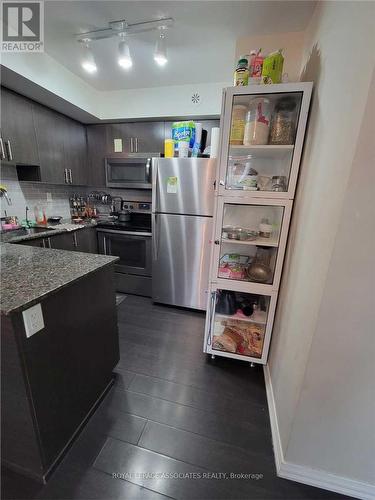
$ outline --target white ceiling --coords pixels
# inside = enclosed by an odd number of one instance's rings
[[[200,83],[221,82],[230,80],[233,69],[236,40],[242,36],[268,34],[272,33],[304,30],[310,18],[315,5],[313,1],[136,1],[74,1],[49,1],[45,3],[45,49],[47,53],[75,74],[83,79],[98,90],[114,90]],[[168,31],[168,64],[163,68],[158,67],[152,59],[157,33],[151,32],[135,35],[128,40],[133,59],[133,68],[129,71],[124,71],[117,65],[117,43],[115,39],[110,39],[93,42],[92,46],[99,69],[95,75],[89,75],[80,68],[80,46],[75,40],[74,34],[106,27],[109,21],[125,19],[130,23],[145,20],[156,19],[170,16],[175,19],[174,27]]]

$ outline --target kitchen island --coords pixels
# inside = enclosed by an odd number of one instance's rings
[[[2,455],[2,462],[10,468],[44,481],[113,381],[112,372],[119,359],[119,351],[114,281],[114,265],[118,258],[107,256],[4,243],[0,245],[1,261],[1,297]]]

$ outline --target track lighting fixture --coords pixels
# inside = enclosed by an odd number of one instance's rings
[[[76,34],[76,40],[82,44],[83,50],[83,55],[81,65],[85,71],[92,74],[98,70],[95,60],[94,55],[89,46],[93,41],[97,42],[104,39],[121,37],[118,47],[118,64],[125,69],[130,69],[133,63],[130,53],[129,46],[125,38],[126,37],[149,31],[158,31],[159,34],[154,53],[154,60],[159,66],[163,66],[168,62],[166,44],[166,30],[173,26],[174,22],[173,18],[163,18],[161,19],[131,23],[130,25],[126,20],[113,21],[109,23],[107,27],[84,33]]]
[[[87,72],[92,74],[96,72],[97,71],[97,67],[94,56],[87,42],[83,47],[83,51],[81,63],[82,68]]]
[[[154,55],[154,59],[156,63],[160,66],[164,66],[166,65],[168,61],[167,57],[166,40],[165,34],[162,30],[157,41],[155,50]]]
[[[132,66],[132,59],[130,53],[129,46],[125,40],[121,40],[119,44],[119,50],[118,63],[122,68],[126,69],[130,69]]]

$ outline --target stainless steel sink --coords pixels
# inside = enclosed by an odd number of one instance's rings
[[[20,229],[25,231],[24,235],[25,234],[35,234],[39,233],[44,232],[54,231],[54,229],[45,227],[33,227],[29,228],[24,228]]]
[[[9,230],[1,232],[0,237],[0,241],[6,242],[11,240],[16,237],[32,235],[40,233],[52,232],[55,230],[50,228],[44,227],[32,227],[30,228],[22,228],[11,230]]]

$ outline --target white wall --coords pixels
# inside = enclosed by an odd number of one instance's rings
[[[18,54],[2,53],[1,62],[4,66],[30,80],[38,85],[100,119],[107,120],[170,117],[198,116],[202,117],[207,116],[220,115],[221,107],[222,89],[231,84],[229,74],[227,82],[207,83],[162,87],[144,88],[114,91],[98,91],[61,65],[46,53],[34,54]],[[191,98],[194,93],[200,94],[200,102],[196,105]]]
[[[374,70],[371,86],[356,152],[344,198],[340,220],[327,275],[304,379],[287,451],[288,460],[371,483],[375,481],[375,302],[375,117],[375,74]]]
[[[363,253],[369,258],[370,252],[368,246],[359,250],[362,240],[351,241],[352,236],[369,230],[366,208],[364,216],[355,218],[355,232],[352,217],[345,225],[348,210],[355,210],[363,192],[363,203],[367,204],[366,191],[375,166],[363,157],[363,184],[357,188],[357,199],[347,188],[358,175],[358,157],[354,158],[357,149],[363,115],[370,104],[367,100],[375,59],[374,3],[358,2],[319,2],[305,36],[303,81],[314,80],[315,88],[303,160],[273,337],[269,365],[283,454],[287,461],[366,482],[371,480],[368,469],[373,463],[374,448],[369,436],[374,430],[369,424],[370,403],[366,398],[374,378],[369,379],[368,355],[362,351],[371,340],[368,329],[374,322],[367,305],[371,291],[368,281],[358,290],[360,283],[349,270],[343,282],[344,262],[351,266],[353,252],[358,252],[359,260],[364,262]],[[357,361],[356,374],[341,365],[349,362],[352,356]],[[356,330],[354,335],[352,321],[343,321],[345,310],[356,317]],[[360,453],[369,464],[364,468]],[[353,422],[353,411],[361,415]],[[350,403],[354,408],[347,414]],[[363,449],[358,451],[359,442]]]
[[[237,40],[236,47],[236,61],[242,55],[249,54],[252,49],[257,49],[262,48],[262,52],[266,55],[281,48],[283,49],[284,60],[283,73],[287,73],[289,82],[294,82],[299,81],[301,63],[304,38],[304,32],[287,32],[285,33],[277,33],[265,35],[250,35],[245,37],[241,37]]]

